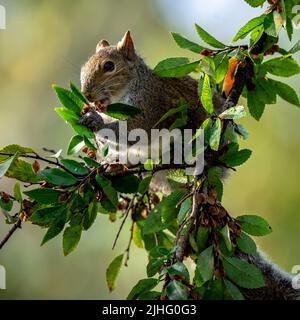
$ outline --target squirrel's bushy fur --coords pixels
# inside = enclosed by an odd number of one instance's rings
[[[82,91],[91,102],[99,103],[104,107],[111,103],[121,102],[139,107],[143,111],[133,119],[127,120],[128,130],[139,128],[149,131],[162,116],[171,108],[176,107],[180,99],[184,98],[190,107],[187,128],[197,129],[207,116],[199,103],[197,91],[197,82],[190,77],[174,78],[164,78],[156,75],[135,52],[132,39],[128,31],[121,41],[116,46],[110,46],[106,40],[99,41],[96,52],[85,64],[82,68],[81,77]],[[236,254],[241,258],[247,260],[257,266],[263,273],[265,280],[265,287],[257,289],[241,289],[246,299],[255,300],[299,300],[300,293],[292,288],[291,277],[268,260],[263,253],[259,252],[255,257],[240,253]],[[111,128],[117,133],[119,121],[92,110],[81,118],[81,123],[94,129]],[[223,103],[222,97],[214,94],[214,106],[217,113],[222,111],[221,107]],[[105,64],[108,60],[114,64],[113,70],[105,71]],[[158,175],[156,183],[165,183],[165,176]],[[168,123],[162,122],[159,127],[168,128]],[[197,107],[201,109],[195,112]]]

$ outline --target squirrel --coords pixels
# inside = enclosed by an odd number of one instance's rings
[[[197,130],[207,116],[199,101],[197,90],[197,81],[189,76],[178,78],[166,78],[158,76],[148,67],[140,56],[136,53],[130,32],[127,31],[121,41],[114,45],[110,45],[107,40],[101,40],[96,47],[96,51],[83,66],[81,70],[81,90],[88,100],[95,105],[96,109],[104,110],[108,104],[120,102],[139,107],[142,112],[132,119],[127,120],[128,130],[139,128],[149,131],[168,110],[175,107],[180,99],[184,99],[190,107],[187,128]],[[265,286],[258,289],[246,289],[240,288],[246,299],[253,300],[300,300],[300,291],[293,289],[291,276],[280,269],[268,260],[261,251],[254,256],[238,253],[237,256],[255,265],[262,271],[265,281]],[[96,131],[105,128],[113,129],[117,134],[119,121],[110,117],[90,107],[88,112],[82,116],[80,123]],[[224,102],[224,97],[214,93],[213,100],[216,113],[222,112],[222,106]],[[159,127],[168,128],[168,123],[162,122]]]

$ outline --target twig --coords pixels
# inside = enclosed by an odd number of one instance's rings
[[[18,219],[18,220],[9,231],[2,241],[0,243],[0,251],[6,243],[14,233],[17,229],[21,228],[21,223],[22,223],[21,219]]]
[[[116,236],[113,244],[112,249],[114,249],[121,232],[123,228],[124,224],[127,219],[129,213],[133,205],[136,195],[134,195],[129,204],[127,208],[123,219]]]
[[[126,256],[124,265],[127,267],[128,266],[128,262],[130,257],[130,250],[133,238],[133,230],[134,226],[134,222],[133,220],[131,225],[130,232],[130,236],[128,245],[125,251],[126,252]]]
[[[58,166],[67,172],[73,175],[74,175],[73,173],[64,166],[58,162],[54,161],[44,158],[39,155],[35,153],[34,155],[26,154],[19,154],[18,156],[20,157],[33,159],[42,161],[53,165]],[[13,156],[16,154],[12,153],[4,153],[0,152],[0,155],[9,156]]]

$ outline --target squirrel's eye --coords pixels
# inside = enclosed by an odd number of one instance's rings
[[[112,61],[108,61],[104,63],[103,68],[104,72],[109,72],[114,70],[115,66],[113,62]]]

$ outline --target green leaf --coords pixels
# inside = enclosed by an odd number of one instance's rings
[[[143,244],[142,232],[137,223],[135,222],[133,225],[133,241],[138,248],[142,248],[144,247]]]
[[[246,2],[252,7],[258,7],[263,5],[266,0],[245,0],[245,2]]]
[[[208,33],[202,28],[197,24],[195,24],[195,27],[198,34],[202,40],[211,46],[215,48],[221,48],[221,49],[225,48],[225,45],[216,39]]]
[[[14,196],[16,201],[20,203],[22,202],[22,194],[20,184],[19,182],[16,182],[13,190],[14,192]]]
[[[250,264],[247,262],[234,257],[230,258],[223,256],[223,266],[227,277],[235,283],[241,287],[250,289],[259,288],[264,286],[264,279],[261,271],[254,265]]]
[[[257,253],[257,248],[255,243],[252,239],[252,238],[248,236],[245,232],[242,232],[236,239],[238,247],[241,251],[247,254],[254,255]]]
[[[60,215],[52,224],[47,231],[42,241],[41,246],[61,233],[64,228],[66,221],[67,215],[67,211],[65,207],[65,210],[61,211]]]
[[[268,234],[272,232],[272,229],[266,220],[261,217],[254,215],[244,215],[236,218],[236,220],[241,227],[244,231],[251,235],[258,236],[263,236]]]
[[[259,40],[263,34],[264,32],[264,26],[262,25],[260,25],[254,29],[253,30],[251,33],[250,38],[250,47],[253,47]]]
[[[187,105],[185,104],[183,104],[179,106],[178,107],[169,109],[159,120],[154,126],[154,128],[158,126],[159,122],[160,123],[169,117],[180,112],[183,112],[187,110]]]
[[[70,87],[74,95],[78,96],[76,97],[78,98],[84,103],[89,105],[89,101],[88,100],[83,94],[80,90],[74,83],[70,82]]]
[[[99,174],[96,175],[96,180],[98,184],[103,190],[105,194],[110,201],[113,205],[113,206],[117,206],[118,202],[118,195],[117,191],[113,188],[112,183],[111,181],[105,178]]]
[[[231,251],[232,249],[232,245],[230,235],[230,231],[228,225],[226,224],[220,231],[221,235],[222,235],[225,242],[225,244],[228,250]]]
[[[90,167],[92,168],[96,168],[100,167],[100,163],[99,163],[96,161],[88,157],[83,157],[84,162]]]
[[[53,169],[45,169],[43,170],[39,173],[41,177],[45,178],[45,180],[54,185],[63,186],[70,186],[76,184],[78,180],[75,177],[68,173],[60,169],[56,168],[51,168]]]
[[[223,81],[228,70],[229,62],[227,54],[223,54],[225,55],[221,56],[222,58],[219,64],[216,64],[215,76],[215,80],[217,84],[221,83]]]
[[[33,223],[35,224],[42,225],[47,225],[51,224],[57,219],[61,217],[66,209],[66,205],[56,205],[56,206],[35,210],[29,220]]]
[[[295,44],[289,51],[289,53],[295,54],[296,53],[299,51],[300,51],[300,40],[298,40]]]
[[[6,153],[10,155],[2,155],[0,154],[0,163],[1,162],[8,159],[10,157],[15,155],[15,154],[19,155],[22,154],[34,153],[33,149],[27,147],[23,147],[16,144],[12,144],[10,145],[9,145],[0,150],[0,153],[2,153]]]
[[[39,189],[35,189],[28,191],[24,192],[24,194],[25,194],[30,198],[37,201],[38,203],[45,204],[50,204],[57,203],[60,195],[62,195],[62,193],[56,190],[54,190],[50,188],[37,188]]]
[[[94,223],[97,216],[98,210],[98,202],[94,201],[93,201],[89,204],[87,212],[85,214],[83,222],[83,226],[84,230],[88,230],[93,224]]]
[[[82,231],[82,227],[80,225],[76,225],[74,226],[70,226],[66,228],[63,234],[63,247],[64,255],[66,256],[76,248],[80,240]]]
[[[231,167],[235,167],[241,165],[247,161],[250,157],[252,153],[252,151],[248,149],[243,149],[238,151],[236,150],[230,150],[224,155],[220,157],[220,160],[224,162],[227,166]]]
[[[9,158],[4,162],[0,164],[0,179],[4,176],[5,176],[6,173],[10,167],[12,163],[15,158],[15,156],[13,156]]]
[[[182,224],[187,214],[191,208],[192,203],[191,198],[188,198],[181,204],[180,209],[178,215],[178,223],[181,224]]]
[[[163,257],[166,258],[168,257],[170,253],[169,250],[162,246],[156,246],[152,248],[149,253],[149,256],[153,258],[159,258]]]
[[[12,210],[13,206],[13,201],[11,200],[3,200],[1,197],[0,200],[0,208],[1,208],[6,211],[8,212]]]
[[[116,190],[119,192],[129,194],[136,193],[138,190],[140,182],[140,180],[137,176],[133,175],[126,175],[128,176],[120,177],[113,177],[110,179],[115,190]]]
[[[110,292],[115,289],[115,285],[117,277],[121,268],[122,263],[124,254],[122,254],[118,256],[111,262],[106,271],[106,279],[108,287]]]
[[[175,280],[171,280],[173,281],[170,281],[165,290],[166,290],[166,293],[170,301],[171,300],[187,300],[189,292],[186,286],[185,286],[180,282]]]
[[[79,135],[75,135],[77,136],[73,136],[70,141],[69,144],[67,152],[68,155],[73,155],[81,151],[81,150],[85,145],[83,137]]]
[[[207,289],[204,292],[203,296],[203,300],[222,300],[226,299],[224,290],[224,286],[223,279],[215,279],[217,280],[210,281],[210,282]]]
[[[63,159],[59,161],[61,162],[60,163],[67,169],[72,173],[76,175],[84,175],[88,173],[89,172],[87,168],[81,163],[77,161],[69,159]]]
[[[288,58],[284,57],[277,57],[279,58],[274,58],[267,61],[262,64],[262,68],[268,72],[274,75],[284,77],[290,77],[299,73],[300,73],[300,68],[295,60],[289,57]]]
[[[244,39],[250,32],[259,26],[263,24],[265,19],[266,15],[263,14],[263,15],[254,18],[249,21],[242,27],[240,29],[234,37],[232,41],[231,41],[232,43],[235,42],[240,39]]]
[[[198,258],[195,273],[195,281],[197,286],[201,286],[203,282],[205,282],[211,279],[212,279],[214,270],[214,261],[213,250],[213,246],[210,246],[203,251],[202,251]]]
[[[103,158],[106,158],[109,152],[109,144],[105,144],[101,149],[101,154]]]
[[[214,111],[213,101],[212,98],[212,94],[210,86],[210,80],[208,75],[206,74],[205,74],[203,83],[201,95],[200,99],[205,110],[210,114],[212,114]]]
[[[182,77],[196,70],[200,60],[190,63],[188,58],[178,57],[174,58],[169,58],[162,61],[158,63],[154,69],[154,73],[160,76],[165,77]]]
[[[223,192],[223,184],[221,179],[223,174],[223,172],[221,168],[219,167],[213,167],[208,170],[208,177],[207,175],[209,185],[214,188],[217,193],[217,197],[220,202],[222,200]]]
[[[127,297],[127,300],[135,300],[139,298],[142,294],[151,290],[158,284],[158,280],[157,279],[149,278],[147,279],[143,279],[139,281],[138,282],[133,288]]]
[[[277,94],[283,99],[288,102],[299,107],[300,105],[299,99],[297,94],[295,90],[287,84],[282,82],[271,79],[268,80],[271,81],[276,89]]]
[[[161,295],[161,292],[155,291],[148,291],[150,292],[146,292],[140,295],[139,299],[142,300],[158,300]]]
[[[197,245],[198,248],[201,253],[206,247],[206,243],[209,235],[209,229],[205,227],[201,226],[200,226],[197,231],[196,241]]]
[[[144,166],[145,170],[150,171],[152,171],[154,167],[154,165],[151,159],[147,159],[144,164]]]
[[[188,282],[190,281],[190,278],[188,270],[185,265],[181,262],[177,262],[168,267],[167,271],[169,274],[175,276],[173,275],[179,276],[183,279]]]
[[[113,118],[121,120],[127,120],[133,118],[138,114],[141,113],[141,110],[137,107],[121,103],[115,103],[107,106],[106,110],[104,113]]]
[[[160,269],[163,264],[164,264],[164,260],[162,259],[152,259],[148,262],[147,267],[147,276],[150,277],[154,276]]]
[[[223,280],[224,282],[225,288],[227,292],[226,293],[234,300],[245,300],[245,299],[239,289],[233,283],[228,280],[224,278]]]
[[[148,190],[152,177],[153,176],[147,176],[149,177],[145,177],[142,181],[140,181],[138,189],[138,192],[142,195]]]
[[[94,138],[94,133],[88,128],[84,126],[79,124],[79,116],[78,116],[72,111],[68,109],[64,108],[55,108],[56,113],[66,122],[71,125],[71,126],[78,135],[87,137],[88,138]]]
[[[255,91],[248,91],[247,96],[247,103],[249,111],[252,117],[258,121],[261,117],[265,109],[265,103],[264,103],[257,99],[257,97],[255,93]]]
[[[143,235],[155,233],[164,229],[168,227],[172,223],[173,223],[177,216],[179,211],[179,208],[175,206],[185,194],[187,192],[183,190],[177,190],[173,192],[168,196],[163,198],[161,202],[154,207],[150,212],[145,222],[143,231]]]
[[[218,118],[217,118],[212,128],[211,134],[209,142],[211,149],[215,151],[218,151],[219,147],[220,140],[221,136],[222,126],[221,120]]]
[[[173,37],[175,41],[180,48],[187,49],[193,52],[197,53],[201,53],[201,52],[204,48],[201,46],[185,38],[179,34],[174,32],[170,32]]]
[[[84,137],[84,142],[87,147],[95,151],[97,151],[97,147],[95,147],[95,145],[89,140],[91,139],[89,139],[84,136],[83,139]]]
[[[221,113],[219,116],[222,119],[232,119],[234,120],[239,119],[245,116],[246,114],[244,107],[245,106],[236,106],[228,109]]]
[[[260,79],[256,79],[255,84],[256,88],[255,89],[255,93],[257,100],[258,100],[265,104],[275,104],[277,100],[276,99],[276,90],[273,84],[273,82],[268,79],[258,78]]]
[[[70,110],[76,114],[79,115],[81,111],[84,104],[84,102],[80,99],[72,92],[56,85],[53,85],[53,89],[54,89],[60,101],[64,107]]]
[[[36,183],[41,181],[41,180],[38,175],[33,172],[31,164],[25,161],[19,159],[15,159],[6,173],[6,177],[13,178],[19,181],[31,183]]]

